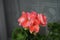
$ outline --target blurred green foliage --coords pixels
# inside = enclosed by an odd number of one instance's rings
[[[24,32],[23,28],[15,28],[12,33],[12,40],[25,40],[27,36],[26,32]]]
[[[50,40],[60,40],[60,23],[54,22],[52,23],[48,23],[49,32],[48,36],[48,40],[50,37]]]
[[[39,33],[36,35],[30,34],[29,31],[24,30],[22,27],[18,28],[15,28],[12,33],[12,40],[60,40],[60,23],[54,22],[53,23],[49,23],[47,24],[49,32],[47,36],[45,35],[40,35]]]

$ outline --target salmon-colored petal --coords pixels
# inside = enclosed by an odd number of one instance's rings
[[[22,23],[23,28],[28,28],[27,24],[27,20]]]
[[[32,15],[28,12],[27,13],[27,17],[29,21],[31,18],[30,16]]]
[[[34,33],[32,32],[37,33],[39,32],[39,25],[32,25],[34,26],[30,26],[29,29],[30,33]]]
[[[35,27],[31,26],[29,28],[30,33],[33,33],[34,32],[34,28]]]
[[[35,33],[37,33],[39,32],[39,27],[40,29],[39,25],[35,25],[34,27],[35,31],[34,29]]]
[[[37,17],[37,13],[34,11],[32,11],[31,14],[31,18],[36,18]]]
[[[20,24],[24,22],[26,19],[23,17],[22,17],[18,19],[18,21]]]
[[[36,24],[40,25],[40,23],[38,19],[34,19],[34,24]]]
[[[45,24],[41,24],[44,26],[46,26],[47,22],[47,19],[45,15],[43,18]]]
[[[24,11],[22,11],[22,15],[26,14],[26,12]]]
[[[24,22],[23,21],[22,26],[25,28],[29,28],[30,25],[31,27],[32,23],[28,20]]]
[[[18,22],[22,22],[26,20],[25,19],[24,17],[20,17],[18,20]]]
[[[27,14],[23,11],[21,16],[19,17],[18,21],[20,24],[18,25],[20,25],[25,21],[27,20]]]
[[[46,21],[46,16],[45,16],[42,14],[38,14],[38,18],[41,23],[41,24],[46,26],[47,20]]]

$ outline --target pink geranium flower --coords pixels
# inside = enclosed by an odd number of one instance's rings
[[[34,11],[30,12],[24,12],[23,10],[21,17],[20,16],[18,20],[19,24],[20,25],[24,28],[28,29],[30,32],[31,33],[38,33],[40,28],[39,25],[46,26],[47,22],[46,16],[42,14],[38,14],[38,13]]]

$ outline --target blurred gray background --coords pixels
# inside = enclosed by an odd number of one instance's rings
[[[22,11],[29,11],[27,12],[35,11],[39,13],[44,13],[42,14],[46,15],[48,20],[46,21],[51,22],[60,22],[60,0],[0,0],[0,40],[8,40],[6,39],[10,40],[7,38],[11,38],[11,34],[12,30],[16,27],[18,27],[18,23],[17,20],[21,14]],[[43,29],[44,29],[44,28],[43,27]],[[45,27],[45,29],[46,29],[46,28]]]

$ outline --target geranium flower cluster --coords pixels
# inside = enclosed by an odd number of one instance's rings
[[[29,30],[30,33],[38,33],[40,29],[40,25],[45,26],[46,26],[47,22],[46,16],[41,13],[38,13],[34,11],[30,12],[27,12],[23,11],[21,16],[20,16],[18,20],[19,26],[22,26],[25,30]]]

